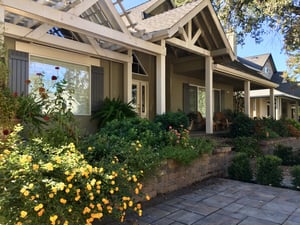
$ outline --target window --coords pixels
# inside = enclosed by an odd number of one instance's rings
[[[132,72],[137,74],[146,76],[147,75],[145,71],[145,70],[135,54],[133,54]]]
[[[31,56],[30,58],[29,79],[32,81],[36,80],[38,76],[36,75],[41,72],[47,88],[51,87],[52,77],[53,75],[57,76],[59,82],[64,79],[68,82],[67,84],[69,88],[74,90],[72,106],[72,112],[76,115],[90,115],[90,70],[88,66],[77,65],[77,64],[63,62],[55,60],[42,58],[34,56]],[[29,88],[29,92],[31,91]]]

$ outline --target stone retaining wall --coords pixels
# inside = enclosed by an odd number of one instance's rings
[[[260,145],[262,150],[264,154],[273,154],[273,150],[277,147],[276,146],[280,145],[292,147],[294,151],[299,150],[300,148],[300,139],[295,137],[288,137],[286,138],[278,138],[270,140],[265,140],[260,142]]]
[[[157,196],[158,194],[162,194],[177,190],[208,178],[213,177],[223,177],[227,175],[227,169],[232,160],[233,154],[230,147],[224,147],[214,150],[213,155],[205,154],[200,158],[194,160],[191,165],[185,166],[179,164],[173,160],[168,160],[164,161],[156,174],[145,181],[143,191],[153,197]]]

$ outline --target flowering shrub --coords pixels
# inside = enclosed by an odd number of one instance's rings
[[[15,131],[9,135],[7,142],[3,143],[0,142],[0,197],[0,224],[11,225],[24,225],[49,224],[53,225],[60,224],[66,225],[70,224],[77,225],[83,224],[87,225],[91,225],[94,220],[100,220],[107,216],[114,216],[123,221],[128,210],[136,211],[139,215],[143,215],[141,205],[137,200],[141,200],[142,196],[141,192],[142,186],[138,179],[142,175],[142,171],[134,174],[128,171],[125,165],[119,163],[118,157],[114,157],[112,161],[97,167],[89,165],[84,157],[76,148],[73,143],[60,147],[54,147],[42,141],[42,139],[35,139],[30,142],[22,142],[18,134],[22,128],[17,126]],[[88,151],[93,151],[93,148],[89,146]]]
[[[70,86],[67,81],[63,79],[59,79],[58,75],[52,75],[51,80],[45,80],[45,74],[41,73],[38,73],[34,76],[32,76],[32,80],[26,80],[25,82],[30,90],[29,95],[22,95],[18,97],[19,106],[16,113],[17,118],[20,119],[24,127],[24,133],[27,138],[38,137],[43,137],[43,140],[51,143],[57,146],[71,142],[77,143],[78,139],[78,132],[74,115],[71,111],[72,107],[73,97],[74,90]],[[59,75],[59,67],[54,67]]]

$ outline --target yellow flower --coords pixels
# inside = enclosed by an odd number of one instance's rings
[[[92,151],[93,149],[94,148],[89,146],[88,149],[88,151]]]
[[[35,171],[39,169],[39,165],[37,164],[33,164],[32,169]]]
[[[135,194],[138,195],[139,193],[139,189],[137,188],[135,188]]]
[[[28,187],[30,188],[28,189],[32,189],[34,186],[33,182],[32,184],[31,182]]]
[[[86,186],[86,189],[90,191],[92,190],[92,186],[88,183]]]
[[[119,191],[119,187],[115,187],[115,190],[116,192]]]
[[[23,218],[25,218],[26,217],[28,213],[25,211],[21,211],[20,213],[20,217]]]
[[[146,198],[147,202],[148,201],[152,198],[147,194],[145,198]]]
[[[70,191],[69,187],[68,189],[67,187],[65,190],[66,193],[69,193]]]
[[[50,220],[52,225],[55,225],[55,223],[58,218],[58,216],[56,215],[52,215],[54,216],[50,216],[49,220]]]
[[[133,175],[132,178],[134,182],[137,182],[137,179],[136,175]]]
[[[133,205],[133,201],[129,201],[128,204],[129,207],[132,207]]]
[[[111,214],[113,210],[112,206],[108,205],[107,208],[108,213]]]
[[[74,186],[71,184],[72,183],[68,184],[68,188],[70,188],[70,189]]]
[[[99,203],[95,206],[97,206],[98,211],[102,211],[103,209],[100,203]]]
[[[46,209],[41,209],[38,213],[39,218],[40,217],[44,214],[45,210]]]
[[[10,151],[7,149],[6,148],[3,152],[4,154],[8,155],[12,152]]]
[[[141,183],[138,183],[137,185],[138,189],[140,189],[141,190],[143,186]]]
[[[66,179],[69,183],[74,177],[74,175],[71,175],[67,177]]]
[[[79,201],[81,197],[79,195],[75,197],[75,201]]]
[[[102,202],[106,205],[109,204],[109,200],[105,199],[107,198],[102,198]]]
[[[23,223],[22,222],[18,222],[14,225],[23,225]]]
[[[56,163],[61,164],[61,158],[58,156],[56,156],[55,159]]]
[[[63,225],[69,225],[69,222],[67,221],[65,221]]]
[[[101,219],[103,217],[103,213],[92,213],[91,216],[92,218],[97,219]]]
[[[59,183],[55,186],[59,189],[57,190],[62,190],[60,191],[64,190],[64,189],[66,185],[62,182]]]
[[[109,194],[114,194],[114,190],[112,189],[111,188],[109,192],[111,193]]]
[[[52,193],[50,193],[49,196],[49,198],[54,198],[54,194]]]
[[[24,188],[23,187],[20,191],[20,193],[25,194],[23,193],[27,190]]]
[[[113,179],[111,182],[111,185],[115,185],[115,181]]]
[[[138,208],[136,209],[141,209],[142,207],[141,203],[137,203],[136,207]]]
[[[91,212],[91,209],[89,207],[85,207],[82,213],[85,215],[86,214]]]
[[[67,203],[67,200],[63,198],[60,198],[60,203],[65,204]]]
[[[38,211],[43,208],[43,204],[41,203],[36,206],[34,208],[35,211]]]
[[[95,206],[93,203],[90,203],[89,206],[92,210]]]
[[[23,194],[23,195],[27,197],[28,196],[30,192],[27,190],[25,190]]]
[[[52,163],[47,163],[43,166],[49,171],[53,171],[54,170],[53,165]]]
[[[92,186],[95,186],[96,182],[96,179],[94,177],[91,182],[90,182]]]
[[[138,214],[141,218],[142,214],[142,210],[138,210]]]

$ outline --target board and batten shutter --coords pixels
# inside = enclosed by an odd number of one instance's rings
[[[91,111],[94,112],[100,109],[101,108],[101,104],[104,99],[104,68],[102,67],[92,66],[91,69]]]
[[[14,50],[10,50],[8,51],[9,61],[9,76],[10,74],[9,81],[9,87],[13,93],[14,91],[20,95],[24,94],[25,95],[29,94],[28,93],[28,88],[26,84],[25,85],[25,81],[29,79],[29,55],[28,53]]]

